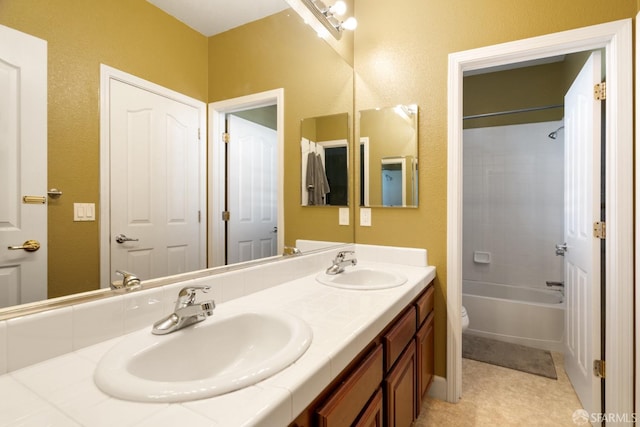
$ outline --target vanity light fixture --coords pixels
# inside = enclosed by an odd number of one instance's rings
[[[344,30],[354,30],[357,26],[357,20],[353,17],[349,17],[343,21],[339,17],[346,13],[347,7],[345,2],[341,0],[336,1],[333,5],[328,6],[321,0],[301,0],[302,3],[311,11],[314,16],[335,39],[340,40]],[[326,36],[326,31],[319,31],[319,36],[322,37]]]

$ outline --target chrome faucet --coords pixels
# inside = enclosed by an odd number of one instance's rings
[[[136,289],[140,287],[141,283],[140,279],[133,274],[129,272],[121,270],[116,270],[116,273],[124,277],[121,282],[111,282],[110,286],[112,290],[125,290],[127,291]]]
[[[288,256],[299,255],[303,253],[296,247],[285,246],[283,252],[283,256]]]
[[[345,267],[349,265],[355,266],[357,264],[357,260],[354,256],[354,258],[345,259],[347,255],[352,255],[356,253],[353,251],[340,251],[332,262],[333,264],[326,270],[326,274],[331,275],[336,275],[343,272]]]
[[[174,312],[166,317],[154,323],[152,330],[152,334],[160,335],[167,334],[181,329],[192,324],[205,320],[207,316],[211,316],[215,307],[215,302],[211,300],[198,303],[195,302],[197,292],[201,291],[205,293],[209,291],[210,287],[207,286],[203,287],[185,287],[179,292],[175,307]]]

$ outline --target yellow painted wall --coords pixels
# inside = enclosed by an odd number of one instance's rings
[[[102,63],[143,78],[203,101],[207,100],[207,39],[164,13],[144,0],[55,0],[1,0],[0,5],[0,23],[48,41],[48,154],[49,160],[48,185],[63,190],[63,196],[58,200],[49,199],[48,212],[49,265],[48,276],[50,297],[97,289],[99,282],[99,222],[73,222],[73,203],[95,203],[99,213],[99,68]]]
[[[209,102],[222,100],[283,87],[285,92],[284,157],[285,245],[293,245],[298,238],[344,242],[353,242],[353,226],[338,226],[338,207],[301,207],[301,188],[300,141],[301,119],[341,113],[351,113],[353,109],[353,69],[326,43],[315,35],[297,14],[288,10],[209,38]]]
[[[555,63],[485,74],[469,76],[464,78],[463,109],[463,116],[553,105],[562,105],[565,91],[564,77],[565,63],[560,61]],[[562,120],[564,108],[554,109],[489,117],[469,120],[464,120],[464,128],[470,128]]]
[[[355,37],[356,111],[402,103],[417,103],[420,109],[419,128],[420,200],[418,209],[401,209],[373,208],[371,227],[356,227],[356,242],[424,248],[428,250],[429,262],[437,267],[436,292],[436,374],[443,377],[446,373],[446,260],[447,238],[446,232],[447,138],[447,62],[449,53],[626,18],[634,18],[638,8],[638,3],[625,0],[569,0],[560,2],[556,0],[486,0],[479,2],[460,0],[437,1],[433,0],[397,0],[392,3],[381,0],[361,0],[356,5],[356,14],[359,24]]]

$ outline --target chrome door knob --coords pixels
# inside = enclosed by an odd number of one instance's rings
[[[121,244],[125,242],[132,241],[139,241],[139,239],[130,238],[123,234],[119,234],[117,235],[116,235],[115,239],[117,243]]]
[[[568,249],[567,248],[567,244],[565,243],[561,243],[563,244],[559,244],[555,245],[556,250],[555,252],[557,256],[564,256]]]

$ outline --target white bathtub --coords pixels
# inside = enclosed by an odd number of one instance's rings
[[[462,305],[466,308],[469,317],[470,323],[466,333],[552,351],[563,351],[564,321],[564,303],[560,292],[553,290],[529,288],[525,287],[472,281],[463,281]]]

